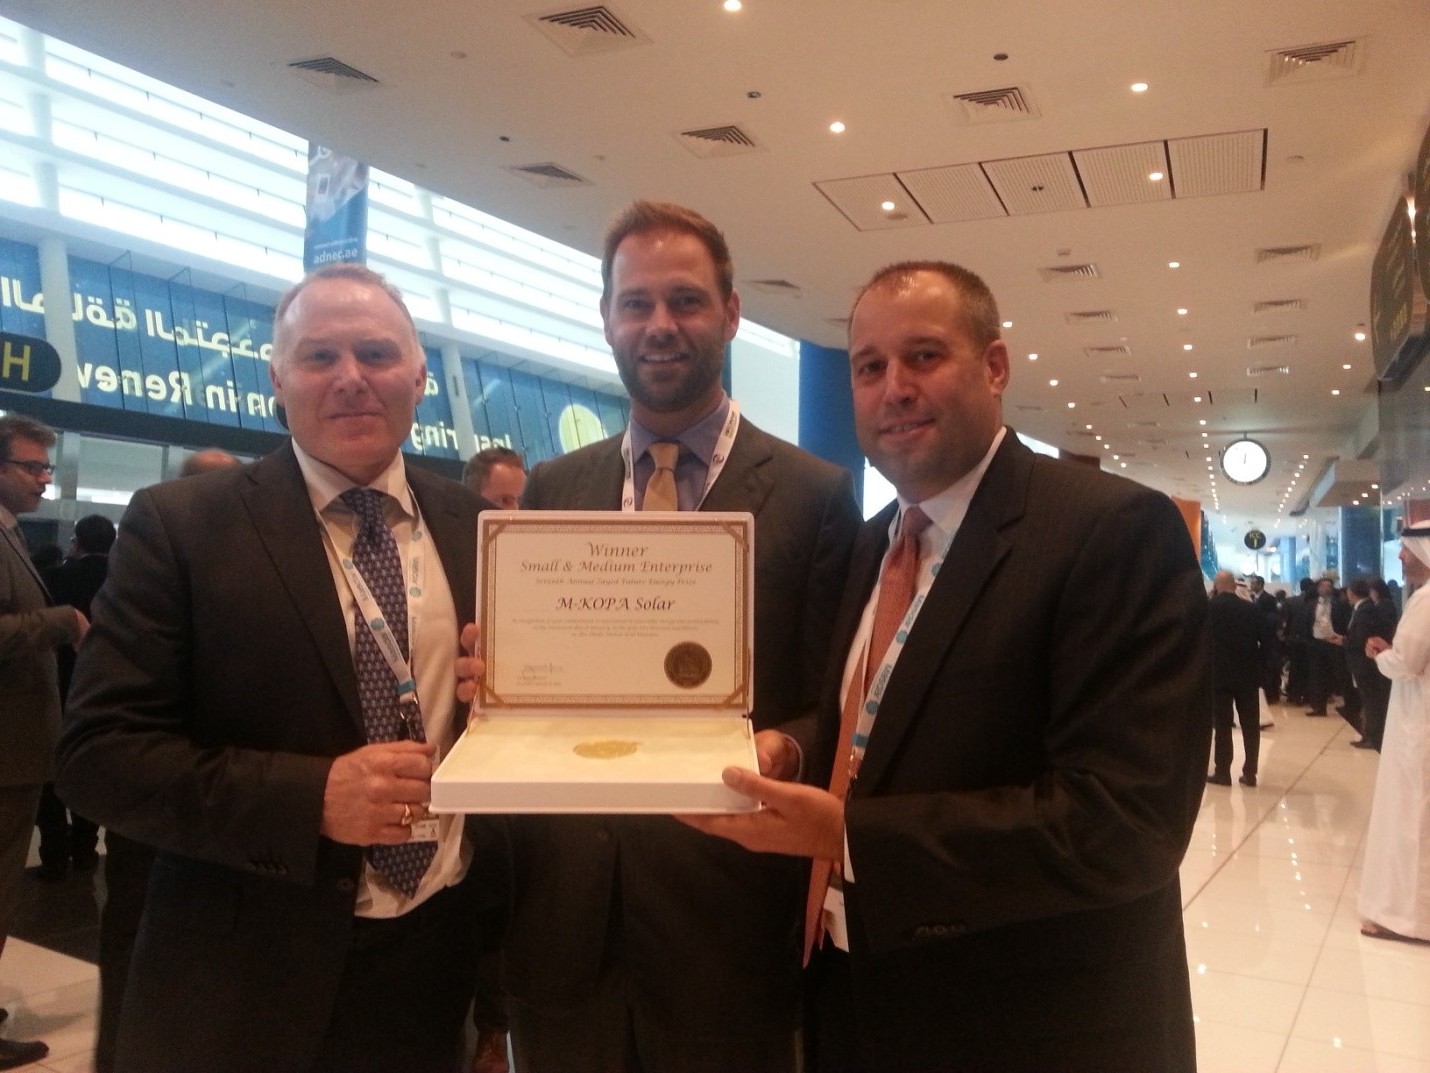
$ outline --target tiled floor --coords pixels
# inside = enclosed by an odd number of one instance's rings
[[[1430,947],[1362,938],[1355,909],[1362,841],[1370,806],[1378,755],[1348,747],[1354,735],[1339,718],[1307,719],[1299,709],[1271,708],[1277,727],[1263,734],[1260,788],[1208,787],[1182,875],[1201,1073],[1430,1073]],[[49,1060],[31,1069],[81,1073],[89,1068],[97,974],[90,964],[12,939],[0,963],[0,1003],[13,1011],[5,1032],[13,1038],[44,1038],[52,1048]]]

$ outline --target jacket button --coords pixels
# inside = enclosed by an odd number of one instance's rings
[[[340,892],[347,893],[352,892],[355,888],[355,882],[350,878],[340,878],[336,884],[337,888]]]

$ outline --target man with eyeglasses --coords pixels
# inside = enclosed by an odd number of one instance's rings
[[[42,787],[51,777],[60,716],[56,647],[66,644],[78,645],[89,623],[74,607],[56,606],[29,557],[16,515],[36,510],[54,472],[48,452],[57,440],[54,432],[41,423],[20,414],[0,416],[0,693],[5,699],[0,711],[0,953],[19,904],[23,872]],[[49,1052],[44,1042],[0,1040],[0,1071],[40,1060]]]

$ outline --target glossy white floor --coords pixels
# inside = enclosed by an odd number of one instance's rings
[[[1348,747],[1354,735],[1339,718],[1305,718],[1299,708],[1270,708],[1278,726],[1262,735],[1261,785],[1257,789],[1208,787],[1182,874],[1188,945],[1201,1073],[1430,1073],[1430,947],[1362,938],[1355,909],[1362,839],[1369,812],[1378,755]],[[13,1011],[5,1033],[15,1039],[44,1039],[52,1050],[46,1062],[29,1069],[80,1073],[89,1069],[96,987],[96,969],[83,962],[12,940],[0,962],[0,1003]]]

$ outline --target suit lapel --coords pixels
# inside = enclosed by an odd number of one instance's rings
[[[621,436],[616,436],[594,446],[588,455],[586,464],[575,478],[559,491],[556,497],[561,501],[560,509],[585,510],[620,510],[624,473],[624,465],[621,454]]]
[[[1032,453],[1016,439],[1010,428],[978,488],[943,565],[933,583],[888,683],[853,792],[859,797],[876,789],[915,717],[952,718],[956,713],[922,713],[922,699],[946,656],[973,613],[992,574],[1011,548],[999,531],[1021,516],[1032,465]]]
[[[13,532],[0,525],[0,537],[12,550],[27,572],[34,580],[39,589],[44,603],[52,606],[53,600],[43,578],[35,567],[26,547]]]
[[[724,468],[706,498],[700,509],[704,511],[747,511],[757,516],[772,491],[773,483],[765,469],[773,454],[769,436],[742,417],[737,434]]]
[[[426,526],[434,543],[450,589],[460,625],[474,620],[476,535],[464,521],[452,488],[411,466],[407,467],[408,478],[418,502]]]
[[[357,729],[364,733],[355,672],[345,624],[317,520],[291,445],[286,445],[254,466],[240,490],[257,538],[276,569],[292,603],[312,634],[327,670],[333,680]]]

